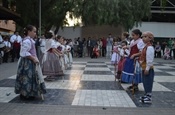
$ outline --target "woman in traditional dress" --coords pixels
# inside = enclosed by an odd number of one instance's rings
[[[130,49],[130,53],[129,57],[127,57],[122,73],[122,81],[128,83],[133,83],[133,85],[128,87],[128,89],[131,89],[138,90],[138,83],[142,82],[141,81],[141,74],[139,77],[139,74],[136,74],[134,73],[139,71],[135,71],[135,68],[138,68],[134,65],[137,63],[135,63],[138,57],[139,55],[140,57],[140,50],[141,52],[144,46],[144,44],[141,38],[142,32],[138,29],[136,29],[132,31],[132,34],[133,40],[131,41],[129,49]]]
[[[62,51],[64,55],[64,63],[65,69],[68,69],[69,65],[68,62],[69,64],[68,53],[66,48],[67,40],[65,38],[64,40],[61,46],[62,46]]]
[[[54,39],[53,40],[54,35],[53,32],[48,32],[46,35],[46,39],[45,50],[44,55],[42,61],[43,64],[42,65],[43,76],[44,75],[48,76],[44,79],[47,81],[49,81],[56,80],[56,76],[58,76],[63,75],[63,71],[60,63],[60,58],[63,54],[58,51],[56,43]]]
[[[32,26],[33,25],[28,25],[24,30],[24,35],[26,36],[23,40],[21,46],[20,54],[21,58],[20,58],[18,67],[16,79],[15,86],[15,92],[16,94],[20,94],[20,98],[23,99],[34,99],[35,96],[39,96],[42,94],[46,93],[46,90],[40,66],[39,65],[39,61],[36,55],[35,42],[33,39],[36,35],[36,27]],[[36,72],[36,68],[37,70],[39,72]]]
[[[66,46],[67,54],[68,52],[68,58],[69,62],[68,63],[70,68],[72,65],[73,61],[71,51],[71,47],[68,43]]]

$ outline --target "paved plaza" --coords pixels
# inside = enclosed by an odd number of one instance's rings
[[[83,58],[75,58],[72,67],[66,71],[64,77],[57,78],[58,80],[50,82],[46,82],[47,92],[44,96],[46,100],[42,101],[39,97],[32,101],[26,100],[20,100],[19,95],[14,94],[14,86],[17,66],[16,63],[12,63],[4,64],[0,65],[0,115],[41,115],[53,115],[92,115],[127,115],[138,114],[147,115],[149,111],[149,115],[173,115],[175,111],[175,60],[169,60],[155,59],[155,76],[153,90],[153,100],[152,104],[143,104],[139,102],[139,97],[143,95],[143,88],[142,84],[139,84],[139,91],[133,95],[127,88],[130,84],[121,84],[114,80],[114,67],[110,63],[109,59],[101,58],[97,59]]]

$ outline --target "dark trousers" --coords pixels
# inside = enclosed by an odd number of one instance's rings
[[[9,54],[11,52],[4,52],[3,61],[4,62],[8,62]]]
[[[155,57],[157,58],[161,58],[161,51],[157,52],[155,50]]]
[[[93,53],[93,47],[90,47],[90,57],[92,57]]]
[[[172,51],[174,50],[170,49],[170,55],[168,56],[172,57]]]
[[[149,73],[148,75],[144,75],[144,70],[142,73],[143,86],[146,94],[148,93],[152,93],[153,84],[154,78],[154,71],[155,70],[151,69],[150,68]]]
[[[89,46],[88,45],[87,50],[88,56],[91,56],[90,49],[91,51],[91,47]]]
[[[106,55],[106,47],[102,47],[102,56],[105,57]]]
[[[173,49],[173,56],[175,60],[175,49]]]

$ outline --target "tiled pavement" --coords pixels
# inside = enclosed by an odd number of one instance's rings
[[[155,62],[155,80],[153,90],[153,104],[145,104],[139,103],[138,99],[143,93],[143,88],[141,83],[139,86],[139,92],[136,92],[133,96],[128,90],[127,92],[126,87],[130,84],[120,84],[114,81],[114,68],[110,64],[110,62],[102,60],[98,60],[92,59],[94,60],[87,60],[86,62],[83,60],[76,60],[72,66],[72,68],[67,70],[64,77],[64,81],[61,76],[57,81],[51,82],[46,82],[47,92],[48,93],[44,95],[45,99],[43,102],[39,97],[33,101],[21,101],[18,95],[14,94],[14,89],[15,75],[7,78],[0,81],[0,107],[4,102],[4,104],[12,106],[16,105],[21,106],[25,104],[25,106],[30,105],[34,105],[38,107],[42,106],[43,107],[53,108],[57,107],[70,109],[74,108],[76,111],[80,108],[86,110],[87,108],[92,109],[107,110],[116,108],[115,112],[118,107],[127,109],[121,109],[121,114],[130,114],[128,110],[134,110],[136,111],[141,110],[141,107],[152,110],[156,114],[155,110],[159,107],[163,112],[164,108],[170,108],[175,109],[175,67],[174,62],[167,62],[169,63],[161,62]],[[164,111],[166,114],[170,114],[173,112],[171,111],[168,112]],[[101,114],[96,111],[94,114]],[[136,109],[130,109],[134,107]],[[87,114],[91,113],[86,112]]]

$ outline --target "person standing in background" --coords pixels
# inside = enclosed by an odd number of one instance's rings
[[[15,30],[14,35],[11,36],[10,40],[12,47],[11,53],[12,57],[11,63],[12,62],[14,62],[15,58],[19,59],[20,55],[19,57],[20,49],[20,45],[22,41],[22,40],[21,36],[20,36],[18,31],[16,31]]]
[[[87,44],[86,42],[87,48],[87,55],[89,58],[90,55],[91,46],[90,48],[91,41],[91,37],[88,37]]]
[[[157,44],[155,46],[155,58],[161,58],[161,47],[158,41]]]
[[[92,59],[93,53],[93,49],[97,44],[96,37],[94,36],[95,37],[91,39],[90,44],[90,56]]]
[[[168,41],[168,46],[170,49],[170,55],[169,55],[171,59],[172,57],[172,51],[173,41],[171,37]]]
[[[107,39],[106,53],[106,58],[110,58],[112,53],[112,51],[113,39],[111,35],[110,33]]]
[[[107,41],[103,36],[102,41],[102,57],[105,57],[106,55],[106,47]]]
[[[3,42],[5,45],[4,54],[3,58],[3,62],[7,63],[8,62],[9,54],[11,50],[11,43],[9,41],[9,36],[5,36],[4,38],[4,42]]]
[[[100,37],[97,42],[98,47],[99,51],[99,56],[102,56],[102,44],[103,46],[102,39]]]
[[[167,45],[166,41],[164,40],[161,45],[162,53],[163,56],[164,54],[166,45]]]
[[[175,60],[175,38],[174,38],[172,46],[173,53],[173,57]]]

